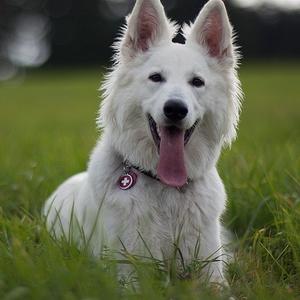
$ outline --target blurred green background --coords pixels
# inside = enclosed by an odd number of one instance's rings
[[[100,133],[96,130],[95,121],[101,98],[98,89],[103,78],[111,51],[108,46],[112,41],[118,26],[132,5],[132,1],[38,1],[34,3],[29,1],[8,0],[1,2],[0,19],[0,270],[0,299],[187,299],[225,299],[223,295],[201,294],[198,284],[191,280],[167,285],[161,274],[146,271],[140,274],[143,284],[138,294],[133,294],[127,290],[120,290],[115,276],[107,271],[107,266],[94,261],[71,245],[55,243],[45,230],[40,215],[42,203],[58,184],[74,173],[85,170],[89,155]],[[238,138],[231,148],[224,150],[218,167],[228,192],[228,208],[223,219],[236,238],[235,247],[235,261],[229,266],[228,279],[233,293],[237,299],[300,299],[300,78],[299,36],[300,24],[299,1],[228,1],[227,5],[237,32],[244,56],[240,71],[240,76],[245,95]],[[168,8],[169,15],[183,21],[194,17],[205,1],[164,1]]]

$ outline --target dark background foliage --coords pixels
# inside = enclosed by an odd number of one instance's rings
[[[126,1],[110,0],[91,0],[87,1],[79,0],[1,0],[0,5],[0,69],[7,68],[12,65],[23,66],[39,66],[44,64],[53,65],[88,64],[107,64],[112,51],[110,47],[120,27],[124,22],[124,18],[130,11],[134,3],[133,0]],[[280,57],[287,58],[298,58],[300,51],[300,10],[282,9],[270,4],[245,8],[231,1],[225,1],[232,22],[237,32],[237,39],[244,57],[253,58],[275,59]],[[177,20],[181,23],[194,20],[200,9],[206,1],[200,0],[188,0],[184,1],[162,0],[170,18]]]

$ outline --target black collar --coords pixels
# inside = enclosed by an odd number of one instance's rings
[[[127,173],[132,169],[134,169],[138,171],[138,172],[143,174],[144,175],[149,177],[160,182],[160,180],[157,175],[154,175],[151,171],[147,171],[139,167],[132,164],[127,161],[125,161],[124,163],[123,161],[124,168],[124,172]]]
[[[137,166],[132,164],[127,161],[124,161],[123,164],[124,173],[128,173],[129,172],[133,169],[138,171],[140,173],[146,176],[151,178],[152,179],[160,182],[161,183],[162,183],[158,176],[154,174],[150,171],[147,171]],[[176,188],[180,190],[181,189],[184,187],[185,187],[192,182],[192,180],[188,178],[187,183],[181,188]]]

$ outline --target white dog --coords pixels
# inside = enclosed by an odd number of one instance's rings
[[[119,251],[124,247],[133,254],[149,256],[149,252],[158,259],[166,260],[173,256],[175,243],[187,265],[195,259],[214,260],[204,269],[211,282],[223,282],[222,245],[220,218],[225,206],[226,196],[223,184],[216,169],[216,164],[223,146],[230,144],[236,135],[240,106],[240,86],[236,71],[237,57],[233,43],[233,35],[224,4],[221,0],[211,0],[205,5],[193,25],[182,28],[187,42],[179,45],[171,41],[179,28],[166,18],[164,10],[159,0],[137,0],[132,13],[129,17],[123,35],[115,45],[116,54],[114,67],[103,85],[104,98],[100,112],[99,124],[104,131],[91,156],[87,172],[76,175],[62,184],[48,200],[44,208],[48,227],[56,236],[72,234],[82,244],[86,240],[95,255],[100,255],[104,247]],[[81,233],[75,232],[73,224],[79,225]]]

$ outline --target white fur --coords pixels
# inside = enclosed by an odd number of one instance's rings
[[[44,209],[49,230],[53,230],[57,236],[64,235],[68,236],[73,227],[74,219],[82,230],[82,234],[72,232],[79,244],[83,244],[83,234],[94,254],[98,256],[106,245],[114,250],[122,249],[121,240],[129,252],[150,256],[144,244],[146,242],[155,258],[165,259],[170,258],[174,251],[174,242],[179,247],[187,264],[195,258],[205,259],[222,256],[222,247],[220,225],[220,217],[225,207],[226,195],[223,184],[216,169],[216,164],[223,146],[230,143],[235,138],[240,106],[240,85],[236,74],[237,58],[233,44],[232,31],[223,2],[219,0],[209,0],[192,27],[185,29],[186,41],[185,45],[171,43],[175,28],[167,19],[159,0],[137,0],[134,10],[128,20],[127,28],[115,47],[117,51],[114,67],[103,86],[104,95],[98,124],[104,129],[102,135],[91,156],[87,172],[75,176],[63,183],[48,200]],[[185,149],[185,163],[191,183],[183,189],[179,190],[165,185],[139,173],[137,184],[129,191],[122,191],[116,183],[123,172],[122,161],[127,160],[133,164],[155,173],[159,157],[150,132],[146,115],[150,113],[158,125],[164,125],[163,106],[166,101],[175,97],[180,98],[187,105],[189,112],[181,127],[187,130],[199,119],[197,127]],[[223,281],[222,262],[212,262],[207,269],[211,281]],[[205,80],[205,86],[201,88],[192,87],[189,82],[195,74]],[[166,80],[164,83],[154,83],[147,78],[154,72],[160,72]],[[216,37],[219,54],[210,55],[214,52],[206,42]],[[200,253],[194,258],[194,249],[200,239]],[[220,23],[211,25],[210,15],[214,13],[215,21]],[[222,29],[220,35],[210,33]]]

